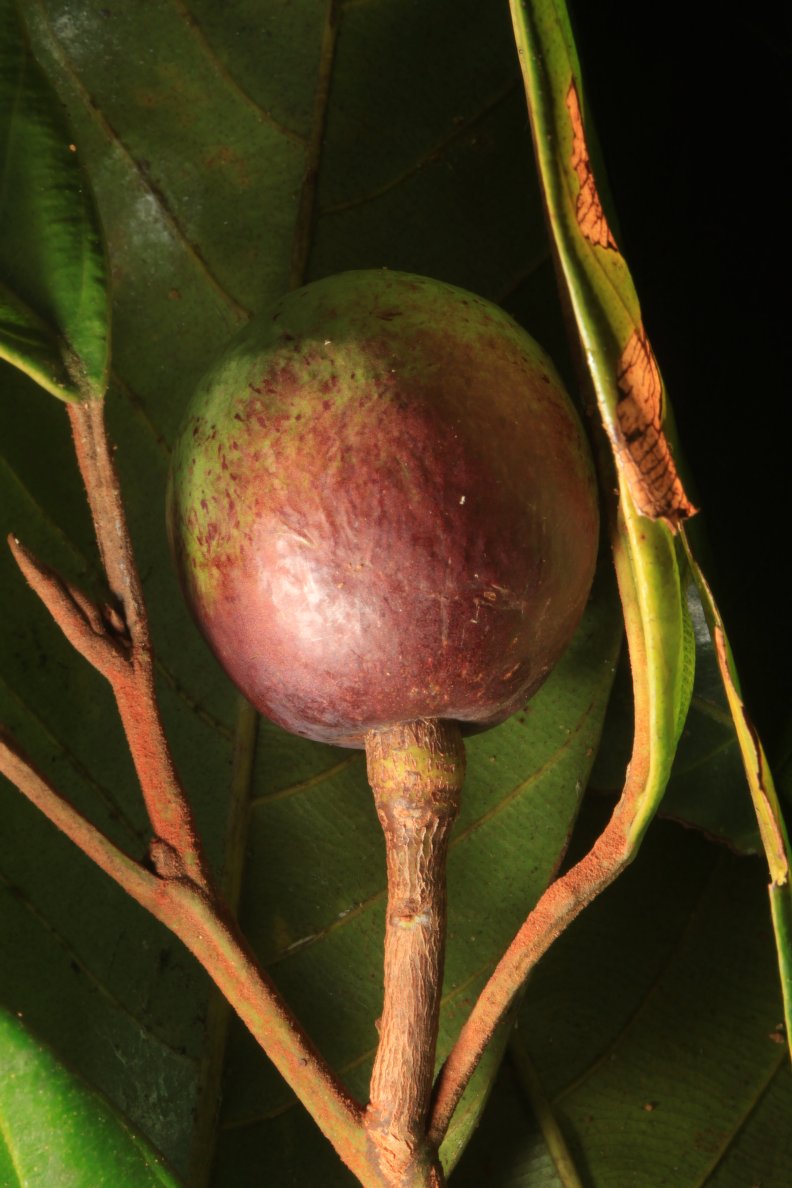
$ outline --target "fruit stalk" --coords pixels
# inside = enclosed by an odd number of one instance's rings
[[[451,831],[458,812],[465,767],[464,747],[458,726],[436,720],[417,720],[370,732],[366,736],[368,773],[385,839],[388,885],[384,964],[384,1005],[379,1025],[380,1039],[373,1069],[366,1124],[385,1176],[392,1185],[438,1185],[444,1183],[435,1150],[426,1141],[426,1125],[433,1078],[446,933],[446,858]]]

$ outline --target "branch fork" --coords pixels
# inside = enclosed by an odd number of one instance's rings
[[[369,776],[385,840],[388,877],[383,1010],[367,1108],[353,1099],[316,1049],[258,964],[211,879],[184,790],[175,769],[157,706],[148,622],[99,400],[68,405],[76,451],[112,596],[118,605],[101,608],[12,537],[10,544],[21,571],[77,651],[108,680],[114,693],[150,819],[153,837],[147,862],[129,856],[82,816],[47,780],[15,742],[0,732],[0,770],[106,873],[181,939],[207,971],[353,1173],[367,1188],[441,1188],[445,1180],[438,1153],[454,1111],[487,1044],[534,964],[563,929],[619,872],[635,852],[634,832],[647,775],[649,707],[639,681],[636,686],[636,743],[625,790],[608,827],[587,857],[548,887],[491,976],[433,1086],[446,927],[445,859],[464,777],[464,746],[456,725],[421,720],[370,732],[365,738]],[[627,617],[628,637],[634,667],[642,665],[642,633]]]
[[[108,606],[102,610],[77,587],[35,557],[18,538],[9,535],[8,543],[19,569],[74,648],[98,671],[112,683],[131,662],[132,644],[126,625],[118,614]]]
[[[79,467],[84,481],[105,572],[118,608],[101,609],[76,587],[40,561],[14,537],[9,542],[20,569],[75,649],[106,678],[112,687],[149,816],[153,836],[146,862],[125,853],[83,816],[49,782],[13,740],[0,733],[0,769],[60,829],[124,889],[183,941],[205,968],[346,1162],[362,1182],[377,1183],[364,1138],[360,1105],[352,1101],[343,1085],[316,1051],[270,981],[258,967],[211,878],[186,795],[175,769],[157,705],[148,621],[105,424],[103,400],[67,405]]]

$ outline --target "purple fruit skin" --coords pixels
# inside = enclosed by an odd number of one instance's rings
[[[534,341],[498,308],[460,289],[418,277],[378,270],[344,273],[293,292],[244,330],[204,380],[189,411],[174,452],[168,503],[169,533],[185,594],[199,625],[231,678],[263,714],[298,735],[346,746],[361,746],[367,730],[400,721],[437,717],[478,729],[500,722],[527,702],[565,649],[584,610],[594,572],[598,532],[597,495],[588,448],[579,420],[549,360]]]

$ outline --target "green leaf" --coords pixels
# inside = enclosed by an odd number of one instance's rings
[[[65,399],[70,397],[68,374],[63,366],[55,337],[43,321],[0,281],[0,349],[3,358],[25,371],[44,388]]]
[[[69,400],[103,396],[106,387],[109,364],[109,310],[103,249],[96,212],[72,137],[58,101],[34,59],[11,0],[0,0],[0,356],[23,370],[54,395]]]
[[[792,1049],[792,850],[780,803],[761,740],[745,706],[729,643],[721,617],[709,587],[686,542],[692,572],[694,576],[716,655],[724,689],[731,713],[771,880],[769,888],[771,915],[775,937],[784,1007],[786,1033],[790,1054]]]
[[[775,929],[788,1030],[792,1030],[792,900],[789,841],[760,739],[741,699],[738,678],[718,610],[685,535],[684,520],[695,511],[686,495],[673,457],[673,422],[661,375],[648,340],[631,275],[608,224],[587,147],[588,121],[573,38],[564,0],[512,0],[512,10],[537,150],[537,159],[551,230],[561,264],[567,298],[586,358],[602,422],[612,446],[620,488],[620,514],[616,560],[630,641],[642,634],[640,662],[632,662],[637,704],[644,705],[648,729],[639,744],[649,752],[645,785],[632,824],[632,843],[637,845],[667,786],[673,755],[686,717],[692,684],[685,662],[691,656],[679,564],[686,562],[695,581],[706,616],[745,769],[771,876],[771,913]],[[679,560],[675,557],[672,533],[679,532]],[[636,730],[640,737],[643,724],[636,713]]]
[[[537,1083],[580,1183],[634,1188],[666,1182],[684,1188],[705,1184],[739,1188],[748,1183],[781,1188],[787,1183],[792,1141],[787,1123],[792,1103],[778,989],[760,860],[740,858],[671,823],[658,822],[643,844],[640,861],[560,939],[533,976],[520,1014],[511,1069],[505,1069],[496,1091],[502,1110],[489,1112],[461,1164],[457,1178],[460,1188],[486,1181],[496,1188],[572,1185],[573,1178],[558,1179],[535,1113]],[[587,811],[585,833],[593,837],[602,813]]]
[[[155,1185],[174,1188],[177,1182],[160,1157],[100,1096],[90,1090],[80,1079],[58,1062],[50,1050],[35,1039],[20,1020],[0,1008],[0,1183],[6,1188],[44,1188],[57,1184],[76,1188],[122,1184],[127,1188],[148,1188]]]
[[[687,591],[688,608],[694,629],[696,653],[695,678],[689,712],[680,738],[666,791],[659,808],[659,814],[690,825],[746,854],[758,853],[761,846],[755,815],[745,789],[745,772],[733,721],[725,695],[703,609],[694,586],[690,584]],[[601,744],[591,776],[591,786],[600,791],[619,792],[629,760],[633,727],[632,682],[626,655],[619,666],[610,700]]]
[[[665,401],[662,383],[643,325],[638,299],[626,262],[619,251],[598,192],[588,148],[589,132],[582,81],[567,10],[563,0],[513,0],[511,11],[537,153],[537,164],[550,228],[563,277],[562,297],[568,305],[584,352],[600,416],[614,453],[620,497],[615,555],[640,715],[636,715],[636,752],[643,770],[640,787],[630,788],[625,827],[630,853],[636,849],[665,791],[691,694],[693,650],[673,532],[690,510],[663,433]]]

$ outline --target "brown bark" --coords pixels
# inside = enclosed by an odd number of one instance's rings
[[[388,893],[384,965],[384,1007],[379,1025],[380,1039],[371,1080],[371,1098],[365,1123],[388,1183],[397,1186],[440,1185],[444,1182],[435,1149],[426,1142],[426,1126],[434,1069],[444,957],[446,922],[445,864],[450,833],[459,808],[459,796],[464,775],[464,747],[457,727],[450,724],[420,720],[369,733],[366,739],[369,777],[386,842]]]
[[[119,849],[59,794],[13,740],[0,733],[0,769],[59,828],[123,888],[178,936],[200,961],[344,1160],[362,1183],[385,1186],[362,1122],[362,1109],[322,1059],[270,980],[260,970],[209,877],[187,798],[173,764],[157,705],[153,660],[147,617],[101,402],[89,401],[68,407],[79,467],[85,484],[104,568],[115,605],[101,608],[13,539],[11,545],[21,570],[72,644],[111,684],[138,775],[153,833],[149,856],[155,872]]]

